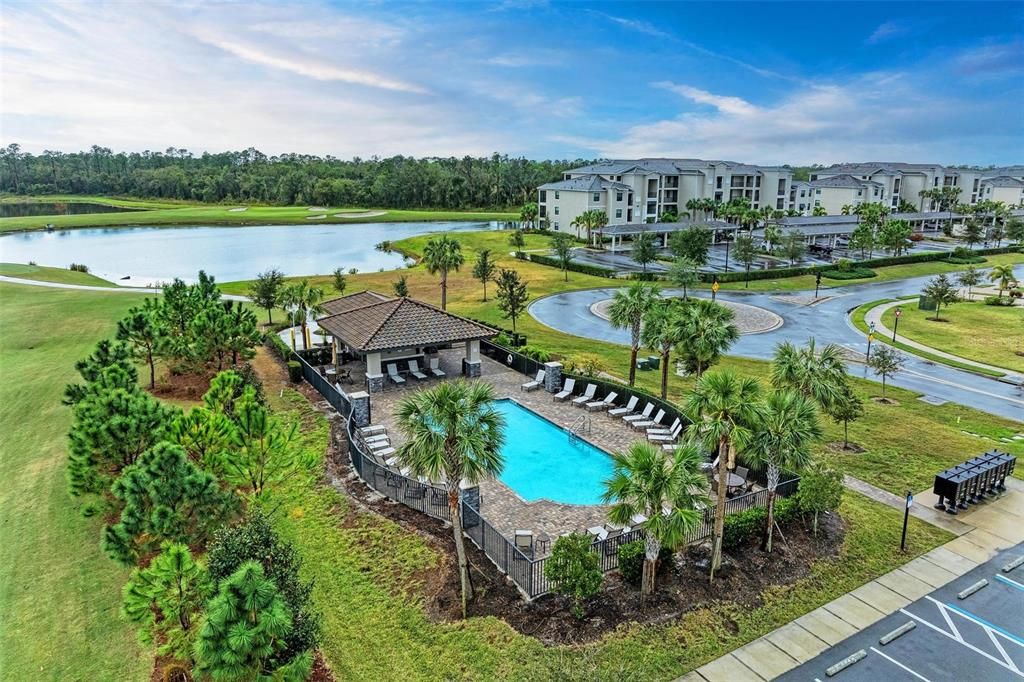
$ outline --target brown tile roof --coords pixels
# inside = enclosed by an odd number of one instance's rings
[[[352,348],[364,352],[369,352],[429,345],[436,345],[492,337],[498,333],[495,329],[441,310],[430,305],[410,298],[386,298],[316,320],[320,327]]]
[[[327,315],[334,315],[357,308],[387,300],[391,300],[391,297],[369,290],[365,290],[323,302],[323,306]]]

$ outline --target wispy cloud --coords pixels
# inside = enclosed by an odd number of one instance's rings
[[[868,44],[877,44],[909,33],[911,29],[910,25],[902,21],[892,20],[888,20],[879,25],[865,41]]]
[[[647,21],[617,16],[594,10],[587,10],[590,14],[600,17],[617,25],[635,32],[659,38],[672,38],[673,36],[669,33],[659,29]]]
[[[965,75],[980,77],[1001,77],[1024,74],[1024,41],[1017,40],[1012,42],[988,44],[965,51],[958,55],[955,62],[957,71]]]
[[[673,92],[689,99],[699,104],[706,104],[714,107],[724,114],[738,116],[749,116],[757,112],[756,107],[740,97],[716,95],[707,91],[690,86],[677,84],[669,81],[653,82],[653,86]]]

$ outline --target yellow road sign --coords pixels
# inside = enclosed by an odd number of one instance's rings
[[[720,286],[718,282],[717,281],[712,284],[711,288],[713,292],[717,293],[717,292],[720,288]]]

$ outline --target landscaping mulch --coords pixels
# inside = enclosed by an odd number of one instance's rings
[[[150,391],[156,397],[167,400],[190,401],[199,401],[209,388],[210,382],[216,373],[193,373],[182,374],[174,374],[166,373],[162,376],[158,376],[155,388]]]

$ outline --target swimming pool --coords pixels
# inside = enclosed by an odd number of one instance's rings
[[[504,471],[498,479],[525,500],[530,502],[542,499],[571,504],[600,504],[604,481],[610,477],[612,470],[611,458],[603,451],[580,439],[569,439],[567,431],[512,400],[496,400],[495,407],[506,419],[506,441],[502,451],[505,460]]]

